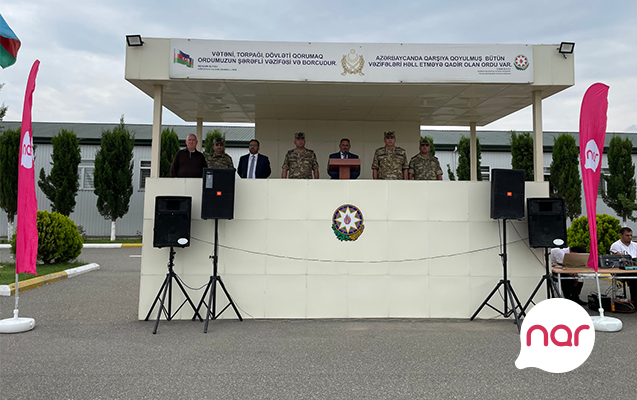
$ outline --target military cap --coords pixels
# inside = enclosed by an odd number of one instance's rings
[[[302,132],[297,132],[294,134],[294,138],[297,139],[305,139],[305,134]]]
[[[215,145],[220,144],[224,144],[225,146],[224,139],[221,137],[215,137],[214,139],[214,143]]]
[[[421,146],[424,145],[430,145],[430,144],[429,140],[425,138],[421,138],[420,140],[420,144]]]
[[[393,131],[385,131],[384,133],[384,137],[395,137],[395,132]]]

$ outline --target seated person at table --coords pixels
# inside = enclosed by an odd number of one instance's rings
[[[350,142],[348,138],[344,138],[340,140],[339,148],[339,152],[328,155],[330,159],[357,159],[360,157],[357,155],[349,152],[350,148]],[[353,167],[350,171],[350,179],[357,179],[360,174],[360,169],[353,170],[357,167]],[[330,171],[328,162],[328,173],[332,179],[339,179],[339,169]]]
[[[561,283],[564,298],[571,300],[581,305],[587,304],[585,302],[581,301],[579,297],[583,286],[583,282],[576,279],[564,279]],[[586,253],[586,249],[581,246],[575,246],[565,249],[557,248],[551,249],[551,265],[558,264],[561,268],[565,254],[574,253]],[[578,274],[561,274],[566,277],[576,277]]]
[[[627,227],[623,227],[620,231],[620,239],[613,243],[610,248],[610,254],[616,254],[627,255],[633,258],[637,258],[637,243],[632,242],[632,236],[633,234],[631,229]],[[626,279],[625,281],[628,285],[630,290],[631,300],[636,301],[637,299],[637,280],[633,279]]]

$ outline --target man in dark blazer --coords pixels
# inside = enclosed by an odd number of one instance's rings
[[[249,143],[249,153],[241,157],[239,161],[237,172],[241,178],[248,179],[265,179],[269,177],[271,173],[270,163],[268,157],[259,153],[260,144],[258,140],[252,139]]]
[[[339,147],[340,151],[336,153],[330,154],[329,158],[332,159],[336,158],[345,159],[359,159],[358,155],[349,152],[350,148],[350,142],[348,138],[343,138],[340,142]],[[328,165],[328,173],[332,179],[339,179],[339,170],[331,171],[329,169],[329,162]],[[352,169],[350,171],[350,179],[357,179],[360,174],[360,168],[356,170]]]

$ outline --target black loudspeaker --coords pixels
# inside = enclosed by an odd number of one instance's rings
[[[495,219],[524,219],[524,205],[525,189],[524,170],[496,169],[492,169],[491,174],[491,195],[490,218]]]
[[[527,201],[528,219],[529,245],[534,248],[543,247],[567,247],[567,236],[564,198],[529,198]],[[559,246],[553,243],[555,239],[561,239],[564,244]]]
[[[201,218],[205,220],[210,219],[233,219],[234,211],[235,177],[235,169],[215,169],[205,168],[203,171],[202,203]]]
[[[192,198],[184,196],[157,196],[155,203],[155,214],[154,227],[153,246],[158,248],[167,247],[188,247],[190,243],[191,213],[191,208]]]

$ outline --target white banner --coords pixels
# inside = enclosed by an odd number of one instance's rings
[[[502,83],[533,83],[533,45],[462,45],[440,44],[373,44],[227,41],[184,39],[171,39],[170,67],[169,78],[258,80],[291,81],[398,83],[402,82],[421,83],[441,82]]]

